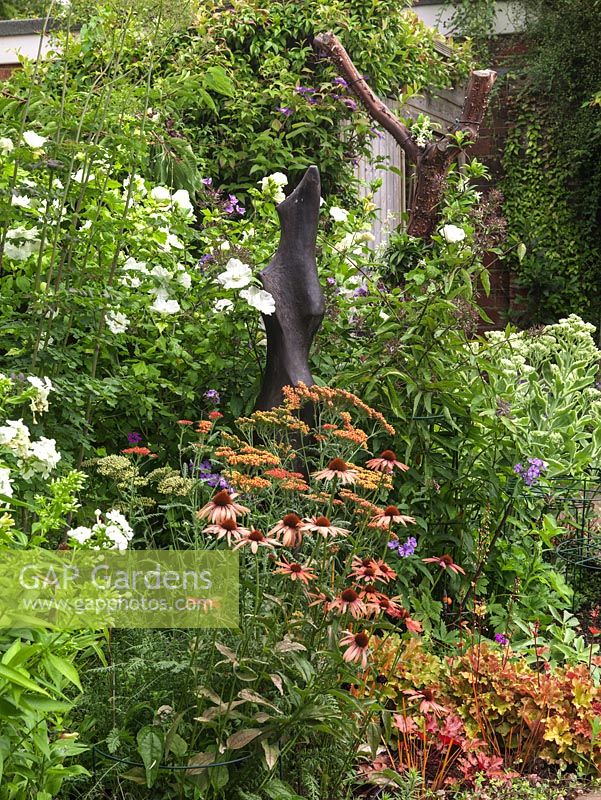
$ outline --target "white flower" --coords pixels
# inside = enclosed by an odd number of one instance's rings
[[[37,442],[32,442],[30,446],[30,455],[38,461],[40,469],[44,478],[53,470],[61,459],[61,455],[56,449],[56,440],[45,437],[41,437]]]
[[[178,300],[170,299],[162,292],[156,295],[154,303],[150,306],[150,310],[163,314],[173,314],[177,313],[181,310]]]
[[[347,210],[341,208],[336,206],[332,206],[329,210],[329,215],[333,218],[335,222],[344,222],[348,219],[349,213]]]
[[[275,312],[275,302],[273,297],[270,293],[255,286],[250,286],[249,288],[241,291],[240,294],[251,306],[257,309],[263,314],[270,315]]]
[[[22,419],[17,420],[7,420],[5,425],[0,428],[0,445],[5,445],[14,452],[21,458],[25,458],[29,455],[30,441],[30,433],[28,427],[24,424]]]
[[[151,198],[160,205],[166,205],[170,204],[171,200],[171,194],[170,190],[166,187],[162,186],[155,186],[150,193]]]
[[[466,235],[465,231],[461,228],[452,224],[447,224],[441,228],[441,234],[447,243],[456,243],[460,242],[464,240]]]
[[[113,543],[112,549],[125,550],[128,548],[129,541],[119,526],[115,525],[108,525],[105,529],[104,533]]]
[[[121,312],[109,311],[105,316],[106,325],[113,334],[120,334],[126,332],[130,322],[126,315]]]
[[[176,277],[176,280],[180,285],[186,289],[191,289],[191,277],[189,273],[185,271],[179,271]]]
[[[225,271],[221,273],[217,276],[217,280],[227,289],[233,289],[242,288],[248,285],[252,279],[252,272],[249,266],[236,258],[232,258],[227,262]]]
[[[231,246],[229,242],[230,241],[225,240],[219,245],[219,249],[224,252],[230,250]]]
[[[167,269],[161,265],[157,265],[150,271],[150,275],[154,277],[163,285],[167,284],[173,279],[173,274]]]
[[[10,468],[0,467],[0,495],[3,495],[7,497],[13,497],[13,491],[12,484],[10,476]]]
[[[91,528],[84,526],[78,526],[77,528],[67,531],[67,535],[82,544],[92,537],[94,532]]]
[[[184,244],[179,240],[177,236],[171,233],[167,229],[162,229],[162,231],[166,236],[166,240],[164,244],[159,244],[159,247],[165,252],[169,252],[173,249],[184,249]]]
[[[36,239],[30,241],[26,241],[20,245],[13,243],[10,239],[9,235],[11,232],[10,229],[7,233],[7,240],[5,243],[4,253],[8,258],[19,261],[23,261],[35,254],[39,251],[40,241]]]
[[[140,262],[136,261],[133,257],[128,257],[123,266],[124,270],[129,270],[138,271],[144,274],[148,274],[148,270],[145,262]]]
[[[32,204],[31,198],[27,196],[13,193],[11,200],[12,205],[17,207],[30,208]]]
[[[189,192],[183,189],[175,191],[171,199],[173,205],[177,206],[181,210],[185,212],[193,212],[193,206],[191,202]]]
[[[10,152],[14,149],[14,143],[10,138],[6,137],[0,137],[0,152],[6,154]]]
[[[39,149],[43,147],[47,140],[47,138],[39,135],[33,131],[27,131],[23,133],[23,139],[26,144],[33,149]]]
[[[72,175],[72,181],[80,184],[84,182],[84,180],[89,183],[95,180],[95,175],[91,173],[87,174],[85,168],[80,168],[77,172]]]
[[[134,193],[137,193],[144,197],[147,193],[145,182],[143,177],[138,174],[135,174],[126,178],[123,182],[123,186],[126,193],[127,193],[131,184],[133,184],[133,189]]]
[[[261,179],[259,183],[260,183],[262,193],[272,197],[275,203],[278,204],[285,199],[285,194],[281,189],[288,184],[288,178],[282,172],[277,172]]]
[[[30,403],[34,421],[36,421],[37,414],[46,412],[49,408],[48,398],[49,394],[54,388],[51,381],[48,377],[40,378],[35,376],[31,376],[26,379],[36,390],[36,394],[31,398]]]
[[[231,300],[224,298],[215,301],[213,308],[214,313],[221,313],[226,314],[230,312],[234,309],[234,304]]]

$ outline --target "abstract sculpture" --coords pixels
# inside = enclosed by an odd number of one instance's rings
[[[300,381],[310,386],[313,382],[309,366],[309,353],[312,342],[324,316],[325,300],[317,275],[316,256],[316,243],[321,191],[319,171],[316,166],[310,166],[296,189],[277,206],[281,230],[279,246],[272,260],[259,276],[265,288],[275,299],[275,313],[263,316],[267,335],[267,353],[266,368],[260,393],[256,405],[257,410],[268,410],[282,404],[282,388],[287,385],[296,386]]]

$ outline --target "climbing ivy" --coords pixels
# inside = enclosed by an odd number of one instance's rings
[[[527,296],[527,321],[550,322],[571,312],[585,314],[597,325],[601,318],[601,300],[598,289],[601,273],[598,245],[601,229],[601,109],[596,99],[601,88],[601,0],[522,0],[526,26],[524,37],[526,56],[521,65],[513,64],[520,82],[513,82],[511,116],[513,124],[504,155],[504,209],[512,236],[528,247],[521,264],[516,258],[514,265]]]

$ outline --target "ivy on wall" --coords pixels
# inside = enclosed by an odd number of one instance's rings
[[[518,118],[508,135],[503,160],[505,176],[501,187],[505,197],[504,212],[508,220],[510,236],[527,247],[522,261],[516,258],[511,265],[525,294],[525,308],[521,323],[548,323],[574,311],[598,322],[600,306],[596,288],[601,277],[599,254],[591,240],[589,226],[578,216],[569,192],[570,166],[561,160],[549,136],[549,122],[536,104],[523,97],[515,104],[520,109]]]

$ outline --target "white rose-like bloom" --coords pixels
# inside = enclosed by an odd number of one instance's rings
[[[217,276],[217,280],[227,289],[237,289],[242,288],[248,285],[252,279],[252,272],[249,266],[236,258],[232,258],[227,262],[225,271],[221,273]]]
[[[0,445],[6,445],[21,458],[25,458],[29,455],[30,441],[30,433],[28,427],[24,424],[22,419],[17,420],[7,420],[5,425],[0,428]]]
[[[151,198],[156,202],[161,205],[166,205],[171,203],[171,194],[170,190],[166,187],[162,186],[155,186],[150,193]]]
[[[6,137],[0,137],[0,152],[6,154],[10,152],[14,149],[14,143],[10,138]]]
[[[13,491],[12,484],[10,476],[10,468],[0,467],[0,494],[9,497],[13,497]]]
[[[231,248],[229,241],[225,240],[219,245],[219,249],[224,252],[229,251]]]
[[[161,265],[156,265],[149,273],[158,280],[161,284],[165,284],[169,283],[173,279],[173,275],[171,271]]]
[[[179,240],[177,236],[171,233],[167,230],[163,229],[163,231],[166,235],[166,242],[163,244],[159,244],[160,249],[161,249],[165,252],[169,252],[173,249],[184,249],[184,244]]]
[[[274,313],[276,308],[274,298],[270,293],[255,286],[250,286],[249,288],[240,292],[240,294],[250,305],[258,310],[263,314],[270,315]]]
[[[179,312],[181,308],[177,300],[170,299],[163,293],[159,293],[150,307],[150,310],[162,314],[175,314]]]
[[[442,227],[440,232],[446,242],[451,244],[458,243],[464,240],[466,235],[465,231],[461,228],[452,224],[447,224]]]
[[[41,378],[34,376],[30,376],[26,379],[36,390],[36,395],[31,398],[30,403],[31,409],[33,416],[35,422],[37,414],[46,412],[49,408],[48,398],[49,394],[54,388],[51,381],[48,377]]]
[[[33,149],[39,149],[43,147],[47,140],[47,138],[39,135],[33,131],[25,131],[22,136],[23,139],[26,144]]]
[[[234,304],[231,300],[224,298],[215,301],[213,308],[214,313],[221,313],[226,314],[231,312],[234,308]]]
[[[91,528],[84,526],[78,526],[77,528],[71,529],[67,532],[67,535],[82,544],[91,538],[94,532]]]
[[[329,215],[333,218],[335,222],[346,222],[350,213],[346,210],[336,206],[332,206],[329,210]]]
[[[125,314],[121,312],[109,311],[105,316],[106,325],[113,334],[118,334],[125,333],[130,323],[130,321]]]
[[[188,191],[184,189],[175,191],[171,199],[173,205],[177,206],[181,210],[187,212],[193,212],[193,206],[191,202],[190,196]]]
[[[123,266],[123,269],[127,270],[138,271],[144,274],[148,274],[148,270],[145,262],[140,262],[130,256],[128,257]]]
[[[41,437],[38,441],[30,443],[30,455],[40,462],[42,477],[47,477],[51,471],[55,468],[61,459],[61,455],[56,449],[56,440],[45,437]]]
[[[191,289],[191,277],[189,273],[185,271],[179,271],[176,277],[176,281],[184,288],[187,289]]]
[[[286,175],[280,172],[276,172],[263,178],[259,181],[261,188],[263,194],[272,196],[275,203],[278,204],[285,199],[285,194],[281,189],[288,184],[288,179]]]
[[[133,184],[133,191],[140,194],[142,196],[146,196],[147,192],[145,184],[144,178],[138,174],[135,174],[126,178],[123,182],[123,186],[126,193],[127,193],[131,184]]]

